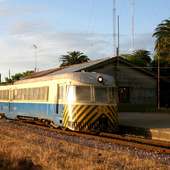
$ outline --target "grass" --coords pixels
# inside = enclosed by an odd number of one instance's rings
[[[145,158],[141,159],[127,152],[121,151],[107,150],[103,150],[87,147],[57,139],[51,137],[43,136],[43,132],[41,135],[33,132],[29,132],[28,129],[13,127],[10,124],[9,126],[0,122],[0,170],[61,170],[65,169],[72,170],[108,170],[112,169],[116,170],[123,169],[144,169],[142,170],[149,169],[169,169],[164,165],[160,164],[157,160],[154,160],[150,158]]]

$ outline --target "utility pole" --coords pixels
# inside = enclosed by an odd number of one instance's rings
[[[8,76],[9,80],[11,77],[11,72],[9,68]]]
[[[120,37],[119,24],[119,16],[117,16],[117,23],[118,29],[117,27],[118,31],[117,42],[117,48],[116,53],[117,51],[117,58],[119,56],[120,42]]]
[[[113,56],[116,56],[116,0],[113,0]]]
[[[157,107],[159,111],[160,107],[160,58],[158,53],[157,55],[157,61],[158,59],[157,64],[158,62],[157,69],[157,74],[158,72],[157,77]]]

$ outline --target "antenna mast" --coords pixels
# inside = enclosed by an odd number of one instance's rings
[[[113,0],[113,55],[116,56],[116,0]]]
[[[133,51],[135,47],[135,30],[134,26],[135,22],[135,0],[130,0],[131,10],[131,50]]]
[[[37,49],[38,49],[37,45],[33,44],[34,52],[35,62],[35,66],[34,71],[37,72]]]

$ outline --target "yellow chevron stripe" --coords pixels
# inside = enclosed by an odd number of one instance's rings
[[[77,127],[83,125],[84,125],[85,128],[85,125],[91,126],[90,125],[93,123],[103,114],[108,118],[113,125],[118,124],[118,120],[117,115],[118,117],[115,107],[112,105],[103,106],[89,105],[73,105],[72,112],[72,116],[73,122],[78,123],[77,126]],[[68,107],[69,106],[65,105],[63,113],[63,124],[66,128],[68,126],[69,118]]]
[[[81,122],[79,121],[81,124],[82,122],[82,121],[86,123],[87,125],[88,123],[88,122],[92,116],[93,118],[94,115],[98,115],[95,113],[97,113],[97,109],[96,109],[92,111],[88,116],[83,118],[81,121]],[[93,107],[93,109],[94,109],[94,108]]]
[[[110,112],[111,115],[114,115],[112,116],[115,121],[117,122],[119,120],[117,118],[118,116],[114,110],[114,106],[108,106],[108,108]]]
[[[66,104],[64,108],[64,114],[63,121],[64,127],[66,125],[68,118],[68,106]]]
[[[95,122],[95,120],[97,120],[102,115],[102,113],[97,114],[95,116],[94,115],[93,116],[91,116],[91,118],[88,120],[87,124],[88,124],[88,126],[89,126]],[[91,119],[91,118],[93,118]],[[93,116],[94,116],[94,117]]]
[[[112,111],[110,107],[109,106],[107,110],[109,111],[107,112],[110,116],[110,118],[111,116],[113,120],[115,120],[115,116],[116,116],[114,112],[113,113],[113,109]]]
[[[91,115],[89,114],[93,110],[94,107],[92,106],[89,108],[89,111],[87,113],[83,113],[83,118],[80,123],[80,120],[78,119],[78,121],[75,121],[78,122],[78,124],[79,126],[83,125],[84,123],[86,123],[86,119],[88,119],[86,118],[87,115]],[[91,113],[91,114],[93,114]]]
[[[65,127],[68,127],[69,117],[69,115],[65,121]]]
[[[65,104],[63,114],[63,118],[64,120],[67,115],[68,111],[68,106],[66,105]]]
[[[110,106],[110,107],[112,110],[115,116],[118,117],[117,111],[115,107],[114,106]]]
[[[108,113],[104,113],[114,125],[115,123],[114,117],[111,117]]]
[[[95,113],[96,113],[96,109],[94,108],[97,106],[93,106],[91,107],[86,111],[88,112],[86,112],[80,117],[81,118],[76,121],[79,122],[81,124],[83,122],[88,122],[86,121],[90,118],[87,117],[89,117]]]
[[[91,106],[85,106],[83,107],[77,112],[75,117],[74,120],[76,122],[78,122],[79,118],[86,113],[87,108]]]
[[[79,111],[81,109],[82,105],[75,105],[73,111],[73,119],[75,119],[75,117]]]
[[[82,118],[83,120],[85,116],[89,114],[89,113],[94,107],[93,106],[89,106],[88,108],[87,106],[83,112],[78,114],[79,116],[75,118],[78,118],[74,120],[77,122],[81,122],[82,120]]]
[[[92,114],[91,119],[93,117],[93,118],[91,121],[89,118],[88,122],[88,126],[90,126],[90,123],[91,125],[94,121],[95,123],[95,120],[99,118],[102,114],[106,115],[107,119],[108,117],[110,121],[115,125],[116,121],[117,122],[114,118],[115,117],[111,117],[108,113],[104,113],[100,112],[99,114],[98,112],[94,118],[93,116]]]

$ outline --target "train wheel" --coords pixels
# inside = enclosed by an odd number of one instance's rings
[[[6,118],[5,115],[6,114],[1,113],[0,115],[0,119],[2,119]]]
[[[59,129],[60,129],[60,126],[57,126],[52,120],[50,123],[50,128]]]
[[[55,127],[55,126],[52,121],[49,120],[45,120],[44,124],[46,124],[44,125],[50,128],[53,127]],[[52,125],[53,125],[53,126],[52,127]]]

